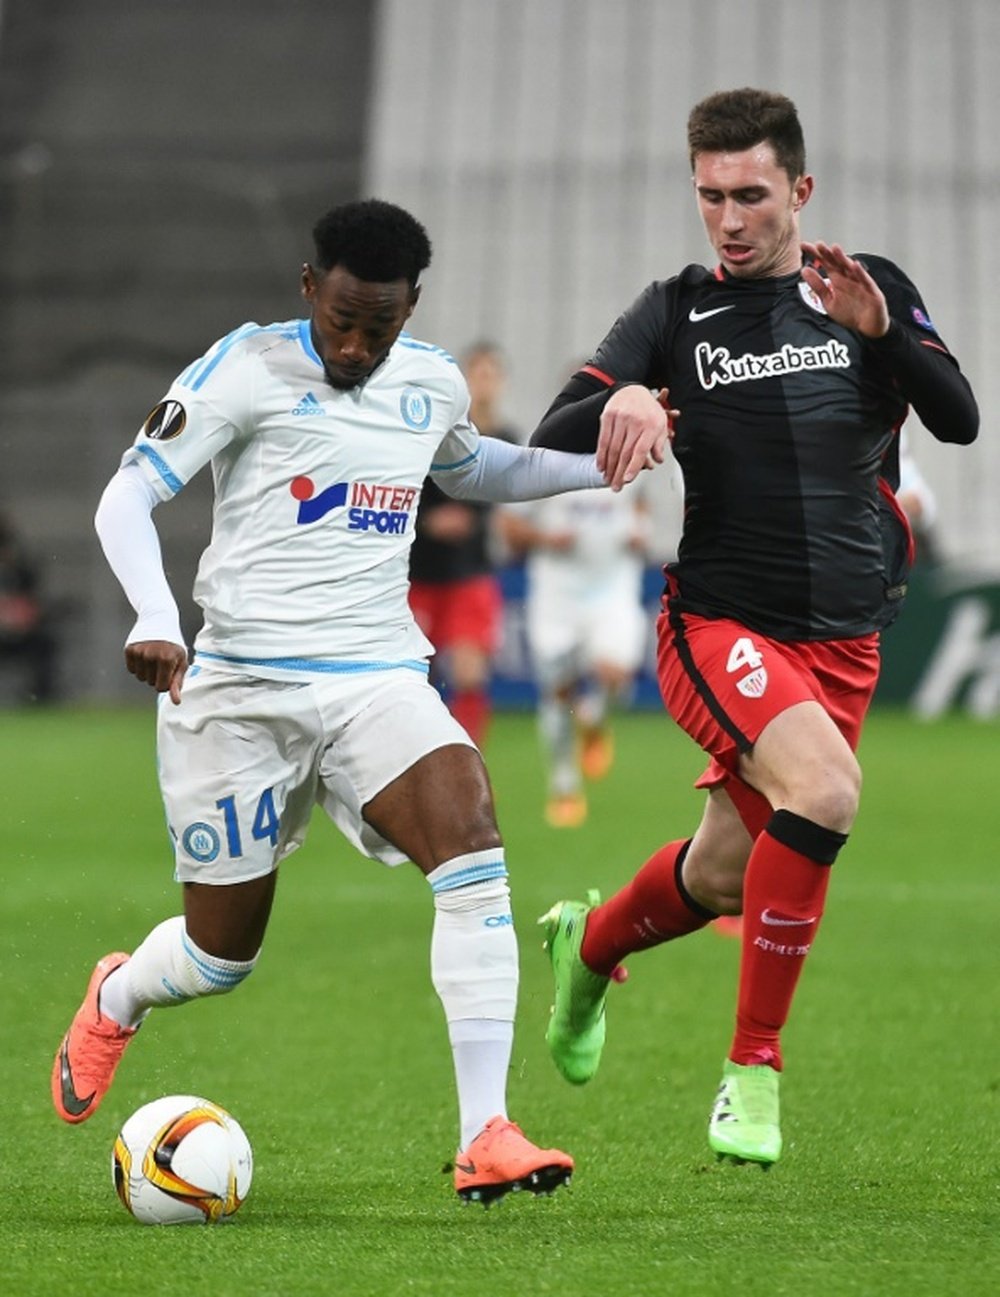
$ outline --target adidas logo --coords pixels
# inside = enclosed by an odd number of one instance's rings
[[[324,412],[323,407],[312,392],[310,390],[292,410],[291,414],[295,416],[321,414]]]

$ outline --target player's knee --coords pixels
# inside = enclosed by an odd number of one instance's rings
[[[478,796],[471,797],[465,804],[460,818],[453,828],[460,840],[454,844],[454,848],[441,853],[448,856],[496,850],[502,850],[502,841],[491,796],[487,789]]]
[[[808,819],[829,829],[844,833],[850,830],[858,811],[862,781],[860,767],[852,755],[849,760],[842,760],[833,768],[824,771],[822,777],[811,782],[799,795],[800,805],[792,808]]]

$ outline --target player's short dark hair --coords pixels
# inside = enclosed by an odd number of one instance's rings
[[[414,288],[422,271],[431,263],[431,246],[426,230],[410,213],[391,203],[376,199],[369,199],[344,204],[332,209],[319,218],[313,229],[316,269],[326,272],[339,264],[357,278],[374,283],[387,283],[403,278]]]
[[[741,152],[763,142],[772,145],[777,164],[782,167],[793,181],[805,173],[806,161],[804,138],[795,103],[782,94],[745,87],[737,90],[715,92],[695,105],[688,117],[688,144],[690,161],[693,171],[697,155],[706,152]]]

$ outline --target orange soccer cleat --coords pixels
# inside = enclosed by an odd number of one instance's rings
[[[457,1153],[454,1168],[454,1183],[456,1191],[463,1202],[480,1202],[487,1206],[512,1191],[526,1190],[536,1195],[548,1195],[561,1185],[568,1183],[574,1168],[573,1158],[555,1149],[540,1149],[527,1140],[517,1125],[499,1115],[490,1120],[466,1150]]]
[[[585,797],[579,793],[561,795],[553,795],[547,800],[544,817],[551,828],[575,828],[581,826],[586,820],[588,808]]]
[[[585,778],[591,781],[602,780],[609,772],[614,762],[614,742],[611,734],[606,728],[598,727],[583,730],[581,734],[581,747],[580,758],[582,771]]]
[[[55,1109],[63,1120],[75,1124],[85,1121],[95,1112],[109,1087],[124,1050],[139,1028],[124,1028],[101,1014],[99,1008],[100,988],[108,976],[131,957],[124,952],[113,952],[99,960],[91,976],[85,997],[57,1051],[52,1069],[51,1090]]]

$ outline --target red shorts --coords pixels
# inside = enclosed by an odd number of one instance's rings
[[[771,808],[765,798],[740,780],[736,772],[740,754],[749,752],[766,725],[781,712],[802,701],[820,702],[854,752],[878,677],[880,661],[878,632],[846,640],[784,642],[753,632],[731,619],[710,619],[668,610],[658,618],[658,677],[661,694],[670,716],[713,758],[695,786],[709,788],[724,786],[754,838],[770,818]]]
[[[482,575],[462,580],[443,583],[411,583],[409,595],[410,605],[418,625],[437,650],[445,650],[457,644],[474,644],[490,655],[495,651],[499,638],[502,604],[499,582],[491,575]]]

